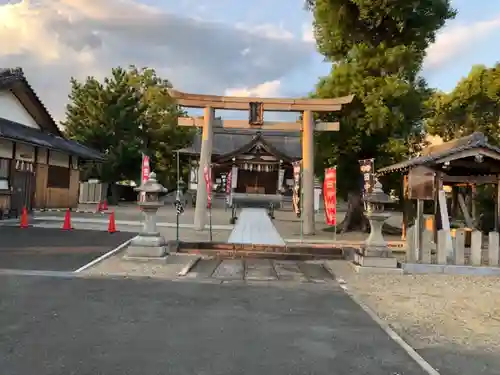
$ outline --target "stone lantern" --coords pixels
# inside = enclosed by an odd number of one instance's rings
[[[370,224],[370,234],[362,247],[355,255],[354,263],[359,266],[364,267],[393,268],[397,268],[397,260],[393,257],[391,251],[387,245],[382,233],[382,229],[384,222],[392,215],[385,211],[385,205],[396,201],[383,192],[381,183],[377,180],[374,186],[373,192],[365,197],[366,207],[366,216]]]
[[[157,231],[156,222],[156,217],[158,209],[165,204],[160,199],[160,193],[168,191],[156,179],[156,175],[153,171],[147,180],[139,187],[134,190],[144,193],[145,197],[143,201],[137,202],[144,214],[144,219],[142,231],[131,242],[126,251],[126,257],[129,258],[145,257],[156,258],[165,256],[167,253],[167,248],[165,238]]]

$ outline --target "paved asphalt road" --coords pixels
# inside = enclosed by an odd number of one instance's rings
[[[379,326],[336,285],[328,287],[306,285],[290,287],[260,286],[161,281],[146,279],[91,279],[0,275],[0,367],[2,375],[36,374],[41,375],[161,375],[165,374],[180,375],[255,375],[259,374],[288,375],[302,374],[327,375],[369,374],[374,375],[421,375],[425,374],[409,356],[381,330]]]
[[[60,229],[42,228],[33,228],[21,229],[17,227],[1,226],[0,231],[0,269],[42,270],[55,271],[73,271],[115,248],[136,234],[119,232],[112,234],[102,231],[79,230],[69,231],[64,231]]]

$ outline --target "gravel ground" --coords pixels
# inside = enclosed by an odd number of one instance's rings
[[[328,263],[336,277],[345,281],[347,289],[370,307],[434,366],[440,369],[442,374],[500,374],[500,277],[461,276],[443,275],[362,275],[355,273],[347,262],[333,261]]]

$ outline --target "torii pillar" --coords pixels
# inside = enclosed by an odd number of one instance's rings
[[[215,111],[210,107],[205,107],[204,112],[202,132],[201,148],[198,172],[198,179],[195,210],[194,225],[195,230],[204,230],[207,217],[207,207],[208,199],[204,175],[204,171],[206,167],[210,167],[211,161],[213,141],[213,125],[215,117]]]
[[[310,110],[303,112],[302,137],[302,178],[303,200],[302,206],[303,234],[310,235],[315,233],[314,191],[314,130],[315,126],[313,114]]]
[[[170,90],[171,96],[176,99],[178,105],[190,108],[204,108],[204,118],[179,117],[178,126],[203,127],[198,177],[197,196],[194,223],[195,230],[204,230],[207,214],[207,194],[204,182],[204,170],[211,162],[213,131],[213,126],[221,126],[225,128],[292,131],[302,131],[302,168],[303,172],[302,185],[303,198],[302,207],[303,233],[307,235],[315,234],[314,195],[314,131],[339,131],[339,122],[315,123],[313,112],[333,112],[340,111],[343,105],[351,103],[353,99],[352,95],[343,97],[326,99],[300,99],[229,97],[210,95],[191,94]],[[264,122],[264,110],[270,111],[295,112],[304,114],[302,122]],[[249,112],[249,120],[228,120],[214,119],[214,109],[221,110],[243,110]]]

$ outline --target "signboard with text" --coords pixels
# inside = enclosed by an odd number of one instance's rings
[[[325,169],[325,174],[323,191],[324,197],[324,207],[326,219],[326,224],[330,226],[336,226],[336,167]]]
[[[360,167],[360,171],[362,175],[363,197],[372,193],[375,182],[374,159],[369,159],[359,160]]]
[[[143,154],[142,163],[141,174],[142,180],[141,178],[142,183],[146,182],[149,178],[150,172],[150,167],[149,158],[148,156]]]
[[[292,199],[293,209],[298,218],[301,216],[301,196],[300,198],[301,192],[301,161],[293,162],[293,194]]]

